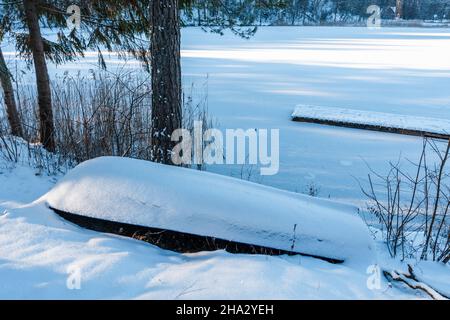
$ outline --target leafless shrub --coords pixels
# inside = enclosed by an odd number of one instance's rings
[[[17,165],[28,165],[38,170],[35,173],[39,175],[45,173],[49,175],[55,175],[66,172],[71,166],[62,156],[56,153],[50,153],[44,149],[41,144],[32,143],[21,138],[15,137],[9,134],[9,129],[6,125],[7,121],[3,118],[0,117],[0,161],[0,165],[5,168],[10,169],[14,168]]]
[[[258,169],[255,165],[251,164],[247,164],[249,156],[247,154],[246,159],[246,164],[243,164],[240,166],[239,175],[236,175],[239,179],[248,181],[252,181],[257,174],[257,169]]]
[[[5,121],[0,121],[0,156],[7,162],[12,163],[16,163],[19,161],[19,157],[20,157],[18,148],[17,144],[13,143],[13,137],[12,137],[8,134],[8,130],[5,126]]]
[[[317,185],[313,182],[311,182],[307,184],[303,192],[303,193],[313,197],[318,197],[320,194],[320,186]]]
[[[190,131],[191,136],[194,136],[194,122],[201,122],[202,131],[202,135],[209,129],[218,127],[219,125],[216,119],[211,118],[208,113],[208,80],[207,78],[201,88],[197,88],[193,83],[188,90],[184,90],[182,98],[183,102],[183,127]],[[196,169],[202,171],[206,170],[206,164],[202,162],[203,163],[196,164]],[[202,149],[204,149],[209,142],[207,141],[203,141]],[[198,94],[197,90],[200,90],[200,94],[201,98],[197,98]],[[191,156],[194,160],[194,147]]]
[[[28,153],[27,157],[32,165],[50,173],[62,171],[86,160],[101,156],[116,156],[150,160],[151,144],[151,102],[150,79],[148,74],[134,70],[121,69],[116,73],[104,71],[73,75],[66,73],[52,81],[53,108],[55,127],[56,153],[52,154],[46,152],[42,148],[38,148],[36,143],[39,139],[37,107],[37,98],[34,88],[23,83],[17,86],[18,104],[28,146]],[[184,93],[184,127],[193,131],[193,121],[203,121],[205,130],[212,125],[213,120],[209,118],[207,108],[207,97],[203,92],[203,98],[192,97],[193,87],[190,92]],[[7,149],[3,152],[13,161],[17,162],[17,158],[12,149],[16,144],[9,141]],[[0,137],[6,139],[7,129],[0,132]],[[6,129],[5,118],[3,122]]]
[[[381,225],[383,237],[386,242],[388,250],[392,257],[400,255],[403,259],[415,257],[425,261],[429,259],[446,263],[450,261],[450,220],[449,216],[450,198],[450,186],[448,179],[450,175],[447,170],[450,147],[450,141],[444,144],[432,139],[425,139],[420,158],[418,163],[412,163],[416,169],[413,175],[402,169],[400,163],[390,163],[390,171],[384,176],[374,172],[368,176],[369,188],[362,188],[363,193],[369,198],[368,208],[369,212],[376,217]]]

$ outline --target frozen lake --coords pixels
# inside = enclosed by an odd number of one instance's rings
[[[208,34],[197,28],[184,29],[182,35],[182,57],[183,81],[187,90],[193,82],[196,88],[195,93],[199,99],[207,94],[210,115],[218,119],[221,129],[280,128],[280,173],[275,176],[260,177],[256,169],[252,180],[285,189],[302,192],[312,183],[321,190],[319,196],[356,201],[363,199],[356,179],[365,179],[369,171],[366,162],[374,169],[381,172],[388,168],[388,161],[396,161],[400,156],[414,160],[418,158],[422,143],[421,138],[290,122],[290,116],[297,104],[306,104],[450,119],[450,29],[421,29],[385,28],[378,30],[370,30],[366,28],[310,27],[262,27],[251,40],[242,39],[228,33],[223,36]],[[98,60],[93,53],[81,62],[50,69],[52,73],[75,72],[92,68]],[[242,167],[216,166],[208,170],[239,177]],[[4,50],[10,63],[14,64],[14,53],[10,46],[5,46]],[[108,65],[115,65],[118,61],[112,56]],[[138,68],[137,63],[129,62],[129,68]]]
[[[185,82],[200,81],[208,75],[208,88],[209,108],[224,127],[261,128],[280,128],[281,144],[281,158],[280,173],[273,177],[264,177],[262,182],[291,190],[303,191],[306,185],[313,183],[320,188],[320,196],[336,198],[356,199],[362,197],[355,179],[364,179],[368,172],[366,162],[377,171],[387,170],[387,162],[396,160],[401,156],[416,160],[422,143],[420,138],[290,122],[290,116],[296,104],[343,107],[365,110],[450,119],[450,34],[448,29],[411,29],[385,28],[373,31],[366,28],[306,27],[261,27],[256,36],[249,40],[240,39],[230,35],[222,37],[207,34],[195,29],[184,30],[183,39],[183,67]]]

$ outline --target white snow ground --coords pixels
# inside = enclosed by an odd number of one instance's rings
[[[381,286],[376,290],[369,289],[367,283],[371,275],[366,273],[368,267],[365,263],[336,265],[312,258],[300,257],[280,257],[233,255],[221,251],[195,254],[179,254],[162,250],[154,246],[131,239],[85,230],[62,219],[45,206],[43,201],[29,202],[39,197],[54,185],[54,178],[35,175],[36,171],[18,164],[14,169],[2,169],[0,176],[0,225],[0,299],[398,299],[425,298],[414,292],[389,286],[381,277]],[[447,267],[432,264],[424,271],[433,270],[432,278],[441,286],[448,289],[449,283],[444,281],[449,271]],[[386,266],[400,264],[384,257],[382,250],[379,259]],[[81,277],[79,290],[73,281],[78,273]]]

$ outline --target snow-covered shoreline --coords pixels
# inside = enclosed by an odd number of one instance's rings
[[[13,169],[3,170],[0,176],[0,185],[9,187],[0,191],[0,248],[0,298],[5,299],[238,299],[390,299],[427,298],[423,296],[414,296],[391,287],[382,279],[382,290],[370,290],[367,286],[366,264],[352,266],[331,264],[317,259],[305,257],[273,257],[253,255],[234,255],[220,251],[216,252],[192,254],[179,254],[163,250],[151,245],[135,240],[86,230],[63,220],[40,201],[28,204],[27,193],[31,193],[31,197],[38,197],[39,191],[53,187],[52,177],[36,176],[34,170],[20,165]],[[81,275],[80,289],[70,289],[70,277],[79,271]],[[14,195],[14,190],[20,190],[23,194],[19,196]],[[23,177],[27,183],[23,185],[19,177]]]
[[[2,170],[0,177],[0,190],[0,240],[0,298],[5,299],[310,299],[424,299],[428,297],[417,292],[391,285],[381,276],[379,289],[370,288],[367,283],[376,273],[367,273],[375,268],[387,268],[406,269],[406,262],[416,265],[414,261],[399,262],[389,258],[383,244],[377,243],[376,265],[371,267],[364,263],[350,264],[333,264],[313,258],[297,256],[291,257],[284,256],[276,257],[254,255],[230,254],[222,251],[191,254],[180,254],[160,249],[152,245],[132,239],[85,230],[60,218],[40,200],[29,203],[30,199],[36,199],[54,186],[54,178],[43,175],[35,176],[36,170],[24,165],[17,165],[13,168]],[[430,262],[417,264],[416,269],[421,277],[441,290],[450,291],[449,267]],[[81,276],[79,289],[71,287],[71,281],[78,272]]]

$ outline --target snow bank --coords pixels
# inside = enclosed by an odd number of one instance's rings
[[[341,123],[349,123],[362,125],[386,127],[402,130],[415,131],[445,135],[450,135],[450,120],[415,116],[401,115],[370,111],[365,111],[341,108],[303,105],[298,105],[292,115],[293,118],[301,118],[315,120],[320,120]]]
[[[86,230],[68,223],[56,215],[39,201],[26,205],[30,200],[39,197],[53,186],[53,178],[43,175],[36,176],[32,168],[16,167],[10,171],[0,174],[0,198],[9,203],[0,212],[0,299],[239,299],[401,299],[418,298],[413,292],[392,288],[382,277],[382,290],[370,290],[367,286],[367,265],[351,266],[344,264],[333,264],[307,257],[275,257],[229,254],[223,251],[189,254],[180,254],[164,250],[140,241]],[[79,272],[81,278],[79,290],[72,290],[66,285],[75,272]],[[444,269],[440,279],[450,278]],[[432,276],[436,278],[434,270]]]
[[[357,209],[346,205],[309,197],[219,175],[187,169],[162,165],[144,161],[121,158],[103,157],[83,163],[71,171],[43,198],[50,207],[63,211],[95,218],[219,238],[221,239],[343,260],[351,258],[364,257],[370,254],[371,242],[366,226],[357,214]]]

